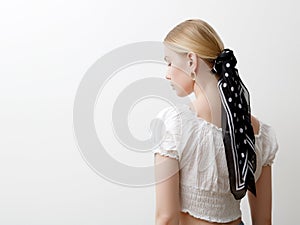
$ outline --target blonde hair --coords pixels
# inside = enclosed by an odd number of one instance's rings
[[[218,34],[216,32],[208,23],[200,19],[189,19],[174,27],[167,35],[164,39],[163,43],[169,46],[173,50],[178,53],[186,53],[192,51],[212,68],[214,61],[218,56],[224,48],[224,45]]]

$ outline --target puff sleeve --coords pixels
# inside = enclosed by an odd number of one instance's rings
[[[262,166],[271,165],[273,164],[275,157],[279,147],[278,143],[274,129],[270,126],[266,124],[265,123],[263,127],[262,125],[262,129],[261,134],[263,139],[262,146]]]
[[[153,138],[155,146],[151,153],[156,153],[173,158],[180,161],[181,156],[180,145],[180,141],[182,129],[182,122],[180,112],[173,107],[166,107],[158,113],[153,122]]]

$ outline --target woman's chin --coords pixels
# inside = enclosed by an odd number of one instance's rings
[[[176,90],[176,95],[179,97],[183,97],[187,96],[187,94],[183,92],[177,91]]]

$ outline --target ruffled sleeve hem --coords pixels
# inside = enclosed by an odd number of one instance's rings
[[[152,151],[155,155],[157,153],[163,156],[165,156],[175,159],[179,161],[179,154],[178,156],[177,151],[171,150],[156,149]]]

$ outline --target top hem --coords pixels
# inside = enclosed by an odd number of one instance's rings
[[[210,222],[225,223],[232,222],[242,217],[240,216],[242,215],[236,216],[238,217],[234,217],[223,219],[218,219],[207,216],[205,216],[197,215],[190,211],[189,209],[184,208],[180,210],[182,211],[181,212],[187,213],[193,217],[198,219],[202,219],[207,221]]]

